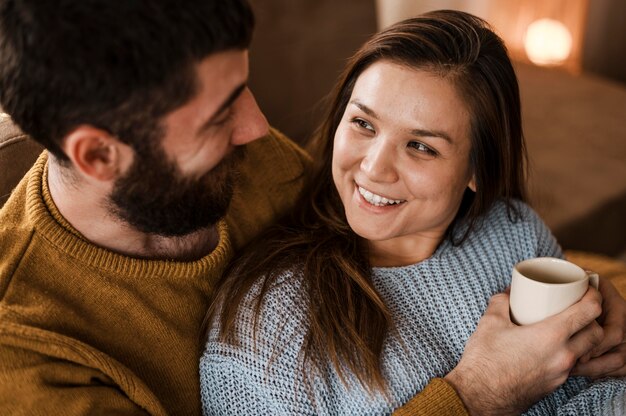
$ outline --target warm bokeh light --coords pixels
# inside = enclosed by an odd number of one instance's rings
[[[529,25],[525,36],[524,45],[528,58],[534,63],[538,65],[557,65],[563,63],[568,57],[572,48],[572,37],[565,25],[558,21],[551,19],[541,19],[534,22]]]

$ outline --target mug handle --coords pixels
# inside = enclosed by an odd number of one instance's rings
[[[589,284],[595,288],[597,290],[598,290],[599,284],[599,274],[590,270],[584,270],[587,275],[589,279]]]

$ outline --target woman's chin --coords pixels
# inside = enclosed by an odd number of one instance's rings
[[[366,240],[371,241],[382,241],[390,239],[395,237],[396,235],[390,231],[389,227],[381,226],[375,226],[370,223],[366,224],[363,224],[359,222],[355,223],[348,221],[350,226],[355,233],[360,237]]]

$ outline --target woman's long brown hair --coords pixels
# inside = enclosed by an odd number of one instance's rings
[[[331,171],[333,139],[358,77],[373,62],[387,60],[414,68],[428,71],[450,80],[466,102],[471,114],[471,141],[470,162],[476,178],[477,193],[466,191],[461,207],[446,236],[459,245],[496,200],[504,200],[513,211],[512,199],[525,200],[524,182],[526,157],[522,133],[518,84],[504,45],[483,20],[458,11],[438,11],[401,22],[374,36],[352,57],[333,91],[328,113],[310,149],[315,165],[302,196],[291,213],[252,242],[229,268],[216,288],[216,295],[204,322],[219,324],[219,341],[237,344],[236,323],[239,306],[254,284],[263,283],[259,295],[255,300],[255,314],[257,318],[265,294],[283,271],[292,270],[301,274],[304,283],[303,294],[308,326],[303,328],[305,340],[300,352],[307,372],[313,369],[321,370],[329,360],[343,380],[349,370],[371,391],[385,391],[385,381],[381,371],[381,357],[384,341],[392,325],[392,317],[372,282],[366,243],[348,227],[342,204],[333,182]],[[455,230],[462,226],[464,231],[459,239]]]

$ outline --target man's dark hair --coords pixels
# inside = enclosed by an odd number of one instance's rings
[[[130,145],[143,144],[160,136],[159,119],[187,101],[196,93],[197,82],[193,66],[210,54],[229,49],[246,49],[250,42],[254,21],[252,11],[245,0],[112,0],[0,0],[0,104],[24,132],[42,144],[61,161],[68,161],[60,146],[63,137],[79,124],[88,124],[107,131]]]

